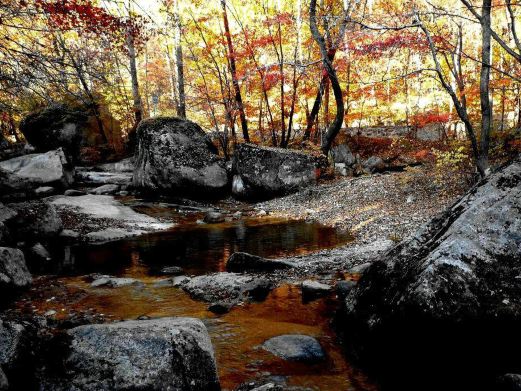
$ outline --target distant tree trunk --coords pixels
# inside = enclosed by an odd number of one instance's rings
[[[182,118],[186,118],[186,99],[185,94],[184,71],[184,65],[183,52],[181,40],[181,21],[179,11],[179,0],[174,0],[174,10],[175,36],[175,53],[177,73],[177,80],[178,100],[177,113],[178,117]]]
[[[335,118],[327,130],[322,140],[321,150],[327,156],[334,140],[341,128],[343,122],[344,112],[344,108],[342,92],[336,73],[329,56],[324,37],[320,33],[317,26],[316,9],[316,0],[310,0],[310,27],[313,38],[317,43],[320,49],[323,64],[331,83],[336,103],[336,110],[337,110]]]
[[[501,110],[500,127],[500,131],[502,132],[504,131],[505,123],[505,116],[506,96],[506,90],[505,86],[502,86],[501,91]]]
[[[139,90],[139,86],[137,70],[136,59],[136,54],[134,42],[134,38],[129,30],[127,34],[127,45],[129,57],[130,72],[131,78],[132,88],[133,104],[133,108],[135,119],[135,128],[140,123],[143,117],[143,110],[142,101]]]
[[[350,109],[350,95],[351,75],[351,60],[352,59],[348,58],[347,69],[347,74],[346,93],[345,114],[346,117],[349,113]],[[349,125],[347,119],[346,120],[346,127],[350,126]]]
[[[328,77],[327,72],[324,71],[321,79],[318,91],[316,96],[310,113],[308,117],[306,128],[303,139],[305,140],[309,140],[311,136],[311,132],[318,116],[322,102],[322,98],[326,89],[326,85],[329,81]],[[336,51],[331,49],[330,60],[333,61]]]
[[[232,81],[235,93],[235,101],[240,118],[243,135],[243,137],[246,142],[250,142],[247,123],[240,88],[238,81],[236,67],[234,47],[232,42],[227,13],[227,9],[226,0],[221,0],[221,4],[223,11],[223,18],[226,38],[227,42],[229,62],[230,66],[230,70],[232,77]]]
[[[487,172],[489,166],[488,159],[492,121],[492,107],[490,93],[490,88],[491,52],[491,16],[492,0],[483,0],[481,25],[482,33],[481,69],[480,76],[480,97],[482,122],[481,137],[481,156],[477,164],[481,166],[480,171]]]
[[[472,149],[476,164],[476,167],[481,177],[486,177],[488,174],[488,153],[492,115],[492,107],[490,103],[489,82],[491,59],[491,53],[490,40],[491,36],[490,23],[491,0],[483,0],[483,16],[480,20],[482,31],[482,51],[481,55],[482,67],[480,75],[480,94],[482,123],[481,136],[481,146],[478,142],[475,131],[468,114],[466,103],[464,94],[460,99],[446,78],[440,64],[436,47],[429,31],[421,21],[419,15],[416,14],[418,25],[424,33],[427,39],[434,63],[436,72],[439,80],[443,87],[451,97],[459,117],[464,124],[467,135],[471,142]],[[458,71],[452,70],[453,74],[458,74]]]
[[[176,74],[176,66],[174,61],[173,60],[171,55],[169,46],[167,44],[166,48],[166,52],[167,60],[170,72],[170,82],[171,92],[170,90],[171,98],[173,103],[177,110],[177,108],[179,103],[178,102],[177,85]]]
[[[517,94],[517,108],[518,112],[517,119],[517,126],[516,126],[519,132],[521,132],[521,85],[519,84],[518,83],[517,89],[518,93]]]

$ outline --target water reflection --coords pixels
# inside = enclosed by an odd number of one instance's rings
[[[329,248],[346,243],[351,239],[350,235],[319,224],[300,221],[286,221],[278,219],[255,219],[251,218],[223,224],[207,225],[187,223],[168,231],[94,246],[78,245],[59,250],[63,254],[63,262],[58,272],[73,274],[97,273],[126,274],[126,269],[137,262],[145,267],[143,273],[156,274],[163,266],[180,266],[189,274],[201,274],[225,270],[225,262],[233,252],[242,251],[266,257],[278,257],[305,253],[324,248]]]

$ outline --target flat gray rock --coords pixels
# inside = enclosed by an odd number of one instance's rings
[[[73,173],[61,148],[46,153],[25,155],[0,162],[0,171],[6,173],[0,188],[4,187],[8,190],[23,190],[34,189],[44,186],[53,186],[58,185],[64,187],[69,186],[73,181]]]

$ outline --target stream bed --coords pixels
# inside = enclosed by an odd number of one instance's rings
[[[181,289],[162,284],[165,278],[158,273],[164,266],[180,266],[188,276],[224,271],[226,261],[233,252],[242,251],[266,257],[281,257],[302,254],[346,244],[353,239],[349,234],[313,222],[284,220],[268,217],[246,217],[217,224],[201,224],[201,213],[195,212],[178,215],[166,208],[145,208],[142,212],[156,216],[170,213],[180,223],[170,230],[104,244],[59,246],[52,251],[61,261],[54,265],[53,276],[47,275],[40,277],[26,297],[18,302],[19,309],[66,319],[71,314],[89,312],[103,317],[106,321],[147,317],[186,316],[201,318],[207,326],[214,345],[222,390],[233,390],[239,385],[262,377],[281,381],[288,386],[297,386],[315,390],[375,390],[366,376],[349,365],[330,325],[337,303],[333,297],[303,303],[300,289],[297,285],[285,284],[273,290],[264,301],[241,304],[220,317],[207,310],[208,303],[193,300]],[[266,339],[283,334],[305,334],[317,338],[328,356],[324,362],[310,364],[282,361],[259,347]],[[86,276],[93,273],[107,274],[138,279],[142,284],[114,288],[92,287]]]

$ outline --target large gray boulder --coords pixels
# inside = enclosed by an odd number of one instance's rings
[[[429,372],[437,372],[436,379],[442,381],[450,377],[455,382],[464,378],[481,386],[496,375],[521,368],[521,362],[518,357],[521,346],[519,331],[521,324],[521,158],[493,174],[473,189],[440,216],[434,219],[409,239],[399,244],[371,265],[363,274],[358,284],[346,298],[342,329],[359,358],[367,360],[385,373],[401,379],[399,371],[404,368],[420,377]],[[464,389],[471,389],[472,385],[467,383]]]
[[[27,141],[39,151],[47,151],[59,148],[64,148],[67,154],[74,156],[78,155],[82,137],[83,129],[88,119],[88,115],[82,111],[63,104],[52,104],[29,114],[20,122],[20,130],[24,135]]]
[[[235,197],[256,199],[269,198],[289,194],[305,187],[315,184],[320,175],[321,169],[327,167],[327,159],[323,156],[315,156],[303,152],[284,149],[261,147],[250,144],[241,144],[236,147],[233,159],[233,175],[232,192]]]
[[[68,331],[70,339],[70,351],[64,362],[66,374],[64,379],[54,379],[41,385],[42,390],[96,391],[101,390],[172,390],[185,391],[220,390],[213,349],[207,330],[201,321],[193,318],[162,318],[162,319],[79,326]]]
[[[224,194],[228,189],[228,176],[224,161],[218,154],[217,149],[203,130],[196,124],[190,121],[171,117],[159,117],[142,121],[137,130],[137,152],[135,157],[133,183],[136,188],[149,192],[167,193],[173,195],[191,195],[206,198],[213,198]]]
[[[0,247],[0,293],[9,294],[21,289],[26,288],[32,283],[32,278],[27,268],[24,256],[21,250],[15,249],[14,248]]]
[[[68,187],[73,181],[73,170],[63,152],[62,149],[58,149],[39,154],[30,154],[21,156],[0,162],[0,194],[5,194],[17,192],[30,192],[42,186],[50,186],[62,188]]]

